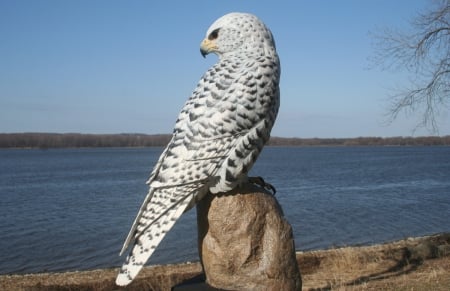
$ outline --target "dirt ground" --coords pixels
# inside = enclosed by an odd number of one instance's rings
[[[411,238],[396,242],[372,246],[339,248],[327,250],[297,253],[297,259],[302,274],[303,290],[450,290],[450,233],[419,238]],[[146,267],[134,282],[125,288],[118,288],[114,283],[118,270],[113,269],[60,273],[50,273],[23,275],[0,275],[0,290],[31,290],[35,291],[48,290],[90,290],[94,291],[105,290],[171,290],[174,286],[192,279],[202,280],[202,271],[199,263],[188,263],[183,264]]]

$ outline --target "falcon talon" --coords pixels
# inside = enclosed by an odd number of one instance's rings
[[[272,194],[274,197],[276,194],[276,189],[272,184],[268,183],[266,183],[264,179],[262,177],[258,176],[256,177],[250,177],[248,178],[249,182],[259,186],[266,190],[273,193]]]
[[[266,190],[272,191],[272,195],[275,196],[277,191],[276,192],[276,188],[271,184],[269,183],[265,184],[270,188]]]

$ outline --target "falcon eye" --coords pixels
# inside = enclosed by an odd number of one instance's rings
[[[220,28],[214,30],[209,34],[208,39],[209,40],[213,40],[217,39]]]

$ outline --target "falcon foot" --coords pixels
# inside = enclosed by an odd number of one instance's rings
[[[251,183],[261,187],[268,191],[272,192],[272,195],[275,196],[276,192],[276,190],[274,186],[268,183],[266,183],[262,177],[258,176],[259,177],[249,177],[248,180]]]

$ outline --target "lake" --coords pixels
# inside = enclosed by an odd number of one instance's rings
[[[145,182],[163,148],[94,148],[89,149],[70,149],[28,150],[0,149],[0,274],[79,270],[116,267],[126,258],[117,256],[148,189]],[[297,250],[325,249],[335,246],[371,244],[436,233],[450,231],[450,147],[266,147],[250,174],[261,176],[277,188],[276,196],[293,228]],[[150,264],[172,263],[198,260],[197,245],[196,214],[193,208],[177,222],[150,259]]]

